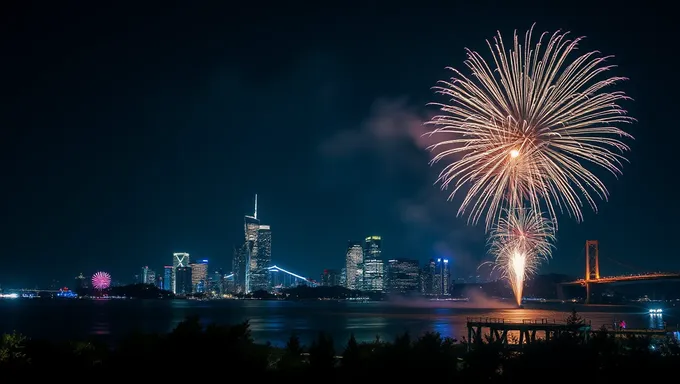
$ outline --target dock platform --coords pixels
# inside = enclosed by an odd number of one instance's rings
[[[500,344],[508,347],[521,348],[538,340],[544,340],[548,341],[557,338],[564,333],[576,335],[587,342],[591,335],[600,331],[592,329],[590,321],[580,324],[569,324],[546,319],[511,321],[499,318],[467,318],[468,344],[468,349],[481,344]],[[617,338],[632,337],[668,337],[678,331],[667,327],[663,329],[607,329],[607,334]],[[510,332],[519,334],[517,341],[509,342],[508,337]]]
[[[468,342],[468,349],[472,346],[486,343],[491,344],[497,343],[506,346],[521,347],[541,339],[548,340],[557,338],[562,334],[566,332],[579,335],[587,341],[591,332],[591,328],[590,323],[580,324],[575,324],[559,323],[554,320],[543,319],[533,320],[526,320],[511,322],[498,318],[467,318]],[[508,338],[508,332],[515,332],[519,333],[518,343],[509,343]]]

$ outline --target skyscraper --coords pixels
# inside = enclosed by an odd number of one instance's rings
[[[245,241],[247,248],[247,253],[245,277],[245,293],[251,293],[251,273],[257,266],[257,239],[260,222],[257,218],[257,195],[255,195],[255,207],[253,216],[246,215],[244,218],[244,223]]]
[[[145,266],[141,268],[141,272],[140,277],[138,283],[147,284],[148,284],[148,275],[150,270],[148,266]]]
[[[239,293],[246,293],[246,274],[250,251],[250,242],[246,242],[241,246],[234,249],[232,268],[233,278],[234,292]]]
[[[257,239],[256,253],[251,256],[250,271],[250,291],[265,290],[266,292],[269,288],[269,268],[271,265],[271,230],[269,225],[259,225]]]
[[[156,283],[156,274],[154,270],[149,269],[147,272],[145,283],[145,284],[154,285],[155,287]]]
[[[369,291],[382,291],[384,288],[384,264],[381,253],[381,236],[371,236],[366,237],[363,249],[363,285],[362,289]]]
[[[363,261],[363,248],[361,242],[349,241],[346,253],[346,264],[345,268],[346,278],[346,288],[351,289],[360,289],[363,275],[361,268]]]
[[[439,281],[442,283],[438,289],[441,295],[449,295],[450,278],[450,274],[449,259],[438,259],[437,272],[440,276]]]
[[[191,270],[191,276],[192,292],[197,293],[205,293],[206,289],[208,273],[208,260],[200,260],[190,264]]]
[[[268,269],[271,265],[271,229],[269,225],[261,225],[258,216],[258,204],[257,195],[255,195],[255,207],[253,216],[247,215],[244,218],[244,224],[245,242],[238,255],[235,255],[234,262],[234,273],[235,283],[238,285],[242,279],[243,292],[248,293],[257,290],[267,290],[269,287],[269,271]],[[240,278],[240,274],[243,269],[243,279]],[[240,263],[245,264],[242,268]]]
[[[334,269],[325,269],[321,276],[321,285],[330,287],[337,286],[341,286],[341,271]]]
[[[449,284],[450,276],[449,263],[448,259],[438,258],[434,265],[433,284],[432,293],[436,295],[449,295]]]
[[[167,291],[171,291],[172,289],[172,276],[173,266],[164,266],[163,283],[163,287],[161,288]]]
[[[172,278],[172,291],[177,294],[177,286],[176,281],[177,279],[176,274],[177,268],[182,267],[188,267],[190,262],[190,254],[183,252],[173,253],[173,261],[172,265],[173,269]]]
[[[428,295],[435,294],[435,283],[434,279],[436,267],[435,261],[432,259],[430,259],[423,268],[421,272],[421,293]]]
[[[387,277],[386,279],[387,291],[391,293],[410,293],[419,291],[420,285],[420,281],[419,264],[417,260],[405,259],[394,259],[387,262]]]
[[[175,290],[177,295],[187,295],[192,293],[192,269],[189,267],[174,267],[175,280]]]

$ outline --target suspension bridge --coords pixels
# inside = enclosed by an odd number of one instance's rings
[[[680,273],[668,272],[657,272],[639,273],[626,275],[610,276],[600,276],[599,251],[599,244],[598,240],[587,240],[585,244],[585,275],[583,279],[561,283],[564,285],[580,285],[586,287],[586,304],[590,303],[591,287],[592,284],[603,284],[623,282],[645,281],[649,281],[667,279],[680,279]]]
[[[311,279],[282,268],[274,264],[273,266],[269,267],[271,286],[275,289],[280,289],[293,287],[301,285],[306,285],[314,287],[319,285],[317,281]],[[234,275],[233,273],[225,276],[225,279],[233,279]]]

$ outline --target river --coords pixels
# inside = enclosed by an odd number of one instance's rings
[[[358,341],[370,341],[379,336],[384,340],[391,340],[398,334],[408,331],[414,336],[429,331],[437,331],[443,336],[461,339],[466,333],[467,317],[491,317],[514,321],[544,319],[564,321],[574,307],[582,317],[592,322],[593,330],[605,324],[610,325],[616,320],[626,320],[628,328],[658,328],[665,322],[674,327],[679,321],[680,307],[669,304],[618,306],[587,306],[568,303],[529,303],[522,309],[512,308],[510,304],[489,302],[482,304],[421,301],[352,303],[348,302],[316,301],[295,302],[291,301],[226,300],[214,301],[174,300],[6,300],[0,300],[0,333],[17,331],[34,338],[67,339],[94,337],[113,340],[133,331],[152,332],[168,332],[189,315],[198,315],[204,323],[234,324],[249,319],[254,339],[258,342],[268,341],[277,346],[283,346],[291,334],[295,332],[306,345],[321,331],[330,334],[338,345],[343,345],[353,332]],[[664,314],[651,316],[648,310],[652,307],[663,307]]]

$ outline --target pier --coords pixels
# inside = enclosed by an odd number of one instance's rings
[[[487,344],[495,344],[510,348],[521,348],[538,340],[543,340],[547,341],[555,339],[566,333],[577,336],[585,342],[589,340],[591,335],[601,331],[593,330],[590,322],[579,324],[558,323],[554,320],[542,319],[535,320],[509,321],[498,318],[467,318],[468,342],[468,350],[476,345]],[[606,334],[611,337],[618,338],[638,337],[653,338],[666,338],[678,332],[678,327],[665,327],[661,329],[636,329],[606,328]],[[516,340],[508,341],[510,332],[520,335]]]
[[[536,320],[523,320],[519,322],[509,322],[504,319],[494,318],[467,318],[468,342],[468,349],[475,345],[488,344],[499,344],[508,347],[512,347],[521,348],[525,345],[533,343],[541,339],[548,341],[557,338],[564,333],[575,334],[587,341],[591,332],[591,327],[589,323],[583,324],[576,324],[558,323],[553,320],[542,319]],[[509,332],[515,332],[519,333],[518,343],[509,343],[508,338]]]

